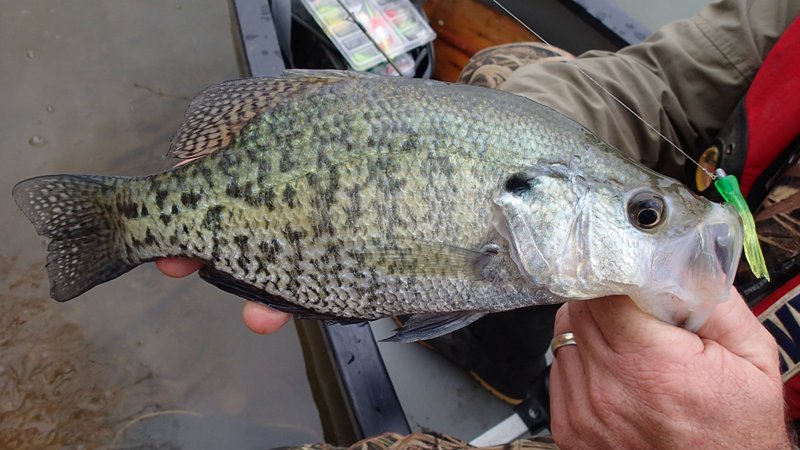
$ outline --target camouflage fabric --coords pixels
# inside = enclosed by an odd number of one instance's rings
[[[496,88],[504,82],[519,67],[536,62],[553,61],[561,61],[574,59],[573,55],[559,48],[536,42],[505,44],[487,48],[476,53],[462,70],[458,79],[459,83],[481,86],[491,88]]]
[[[399,450],[449,450],[469,448],[476,448],[461,440],[445,435],[428,432],[418,432],[407,435],[402,435],[395,433],[387,433],[359,441],[349,447],[341,447],[328,444],[311,444],[295,447],[287,447],[281,450],[382,450],[386,449]],[[506,444],[480,448],[494,450],[516,450],[539,449],[559,449],[556,445],[549,440],[536,438],[522,439]]]
[[[773,268],[787,261],[795,260],[800,254],[800,202],[800,165],[797,161],[793,161],[776,180],[775,184],[762,204],[755,217],[764,254],[768,261],[773,261]]]

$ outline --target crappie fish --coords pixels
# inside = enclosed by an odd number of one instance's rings
[[[393,339],[407,341],[437,336],[470,323],[486,313],[614,294],[629,294],[642,309],[666,321],[693,329],[700,326],[716,303],[727,297],[741,249],[741,224],[733,209],[697,197],[682,185],[629,160],[575,122],[549,108],[513,94],[465,85],[332,71],[294,71],[278,77],[235,80],[210,87],[193,100],[167,155],[179,158],[200,158],[162,173],[141,177],[54,175],[25,180],[14,187],[13,197],[39,233],[51,239],[47,263],[52,298],[64,302],[145,262],[172,255],[203,259],[200,277],[227,291],[303,317],[343,320],[367,320],[400,314],[414,315]]]

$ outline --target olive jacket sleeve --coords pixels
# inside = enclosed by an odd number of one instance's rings
[[[685,158],[602,91],[587,77],[579,72],[578,66],[666,136],[691,154],[708,146],[746,91],[767,54],[782,34],[800,13],[800,0],[721,0],[709,5],[692,18],[667,24],[643,42],[615,52],[590,51],[569,62],[547,62],[522,66],[499,88],[525,96],[552,107],[580,122],[623,153],[667,175],[684,179]]]

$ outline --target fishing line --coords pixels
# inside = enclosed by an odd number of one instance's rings
[[[645,125],[652,131],[669,144],[702,170],[708,176],[713,180],[717,180],[717,175],[711,172],[699,163],[686,152],[663,134],[640,115],[617,97],[582,68],[580,66],[573,64],[576,69],[602,91],[610,97]],[[551,47],[555,47],[546,40],[505,7],[497,0],[492,0],[497,6],[545,44]],[[564,62],[569,64],[569,60]]]
[[[686,152],[664,135],[588,73],[578,65],[572,64],[576,69],[602,91],[610,97],[655,133],[703,171],[714,183],[715,187],[722,196],[724,200],[734,208],[741,218],[743,226],[743,244],[746,258],[752,273],[757,278],[766,278],[768,282],[770,278],[760,245],[752,214],[739,188],[738,181],[735,176],[726,174],[722,169],[718,169],[716,174],[711,172],[705,167],[701,165]],[[497,6],[545,44],[549,46],[555,47],[546,40],[505,7],[497,0],[491,0]]]
[[[343,2],[343,0],[337,0],[337,2],[341,8],[345,10],[348,15],[348,18],[357,25],[362,32],[366,35],[369,40],[373,45],[381,54],[387,61],[390,66],[395,70],[400,77],[404,76],[400,70],[393,61],[384,51],[379,45],[373,38],[368,31],[364,25],[359,22],[353,13]]]

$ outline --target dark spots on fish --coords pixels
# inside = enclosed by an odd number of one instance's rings
[[[356,185],[352,189],[348,190],[348,195],[351,201],[351,206],[343,208],[346,216],[345,224],[351,231],[357,231],[357,227],[358,221],[363,214],[361,204],[360,186]]]
[[[316,208],[319,212],[320,216],[318,220],[312,223],[312,227],[313,235],[315,240],[327,235],[328,236],[332,236],[334,233],[333,225],[331,220],[330,213],[326,209]]]
[[[226,188],[226,195],[233,198],[240,198],[241,192],[238,183],[234,177],[229,182]]]
[[[156,239],[152,232],[150,228],[147,228],[146,230],[145,243],[150,246],[152,246],[156,244]]]
[[[262,200],[263,201],[263,205],[267,207],[269,211],[273,211],[275,208],[274,202],[275,198],[275,193],[272,188],[268,188],[264,193]]]
[[[177,245],[181,251],[185,251],[188,250],[188,246],[186,245],[187,244],[181,243]]]
[[[188,235],[189,234],[189,230],[187,225],[185,224],[183,224],[182,227],[183,232]]]
[[[224,236],[219,236],[215,235],[212,239],[212,254],[222,254],[221,247],[227,246],[229,242]]]
[[[208,185],[210,186],[214,184],[214,176],[213,172],[210,167],[206,167],[208,166],[204,164],[198,166],[198,170],[200,174]]]
[[[188,191],[190,192],[185,192],[181,194],[181,203],[185,206],[192,209],[196,209],[198,203],[201,197],[199,194],[192,191]]]
[[[172,220],[172,216],[168,214],[163,213],[159,215],[159,219],[161,220],[164,225],[168,225],[171,221]]]
[[[143,217],[148,217],[149,215],[149,211],[147,207],[143,204],[141,207],[141,210],[140,215]]]
[[[149,187],[149,191],[150,193],[154,193],[159,190],[160,190],[161,183],[158,177],[152,179],[150,184]]]
[[[359,279],[363,279],[366,277],[365,274],[354,267],[349,267],[349,271],[353,277],[354,278]]]
[[[262,241],[259,245],[259,249],[264,257],[268,263],[273,264],[277,263],[278,259],[278,255],[283,254],[283,249],[279,242],[275,238],[270,241]]]
[[[237,164],[236,156],[235,152],[225,152],[222,156],[218,161],[218,166],[222,171],[225,174],[229,176],[231,175],[230,169],[235,167]]]
[[[173,215],[177,215],[179,214],[179,210],[176,204],[173,204],[171,208],[171,212]]]
[[[355,260],[359,266],[364,267],[366,266],[366,256],[364,253],[356,252],[348,252],[348,256]]]
[[[203,227],[207,229],[207,230],[216,231],[220,230],[222,227],[222,212],[224,208],[220,205],[216,205],[209,208],[206,212],[206,216],[203,220]]]
[[[341,257],[341,248],[339,244],[335,242],[330,242],[326,244],[326,255],[332,256],[334,261],[340,266],[339,262]],[[336,269],[339,270],[341,269]]]
[[[234,237],[234,243],[238,246],[242,253],[245,253],[249,251],[249,244],[248,246],[249,237],[244,235],[237,235],[235,236]]]
[[[281,230],[284,237],[292,246],[294,251],[292,261],[294,262],[303,260],[303,239],[307,236],[303,230],[296,230],[291,227],[291,225],[287,225]]]
[[[261,157],[259,162],[258,169],[258,179],[260,183],[266,180],[270,176],[272,168],[270,162],[267,158]]]
[[[137,205],[133,203],[127,202],[123,202],[118,204],[118,208],[119,214],[126,218],[136,219],[139,215],[139,209]]]
[[[305,233],[301,230],[294,230],[288,225],[282,230],[283,234],[289,242],[293,244],[300,243],[303,238]]]
[[[179,184],[180,184],[185,180],[186,176],[186,171],[179,167],[171,172],[171,177]]]
[[[291,186],[286,186],[283,192],[283,202],[290,208],[294,208],[296,193],[295,189]]]
[[[294,161],[292,160],[291,151],[286,150],[281,153],[281,157],[279,163],[279,171],[284,173],[289,171],[294,168]]]
[[[131,238],[131,246],[135,248],[141,248],[142,246],[142,242],[135,238]]]
[[[258,163],[260,158],[259,157],[259,153],[254,146],[247,146],[245,149],[245,155],[250,163]]]
[[[164,203],[164,201],[167,197],[169,193],[167,190],[157,190],[155,201],[156,199],[156,204],[159,209],[163,209]]]
[[[177,245],[178,241],[178,239],[177,235],[171,235],[169,239],[169,242],[171,246],[173,246]]]
[[[329,172],[329,188],[332,192],[336,192],[340,186],[340,176],[337,166],[332,166]]]
[[[268,275],[266,268],[263,263],[262,259],[258,258],[255,259],[257,266],[254,275],[261,274]]]
[[[327,155],[327,152],[324,147],[324,146],[317,146],[317,167],[322,168],[327,167],[330,161]]]
[[[306,182],[309,187],[313,189],[317,187],[319,183],[318,177],[317,174],[312,172],[313,173],[308,173],[305,178],[306,178]]]
[[[249,261],[245,256],[239,256],[236,261],[238,266],[246,273],[250,272],[249,271],[248,269]]]
[[[402,145],[402,150],[406,152],[413,152],[419,150],[421,147],[419,136],[416,134],[409,134],[405,140]]]

